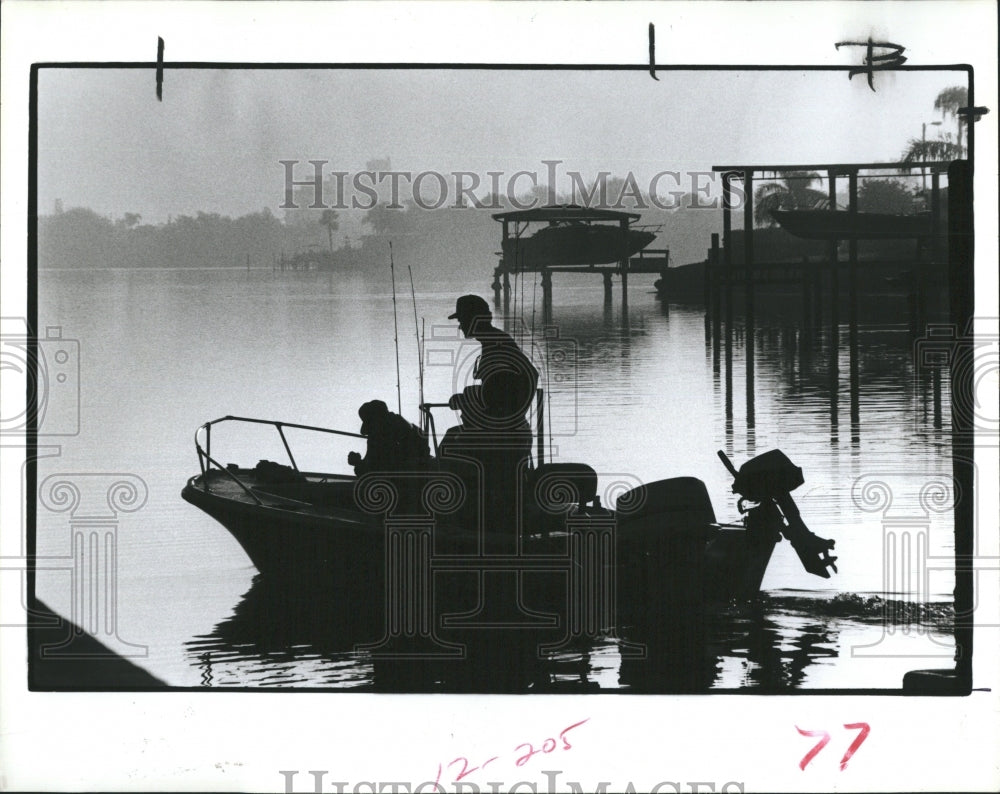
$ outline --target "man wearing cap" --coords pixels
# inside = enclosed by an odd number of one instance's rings
[[[526,417],[536,394],[538,372],[510,335],[492,325],[492,313],[486,301],[478,295],[463,295],[457,299],[455,312],[448,319],[457,319],[463,335],[480,343],[482,348],[471,375],[480,382],[449,398],[449,407],[462,412],[462,425],[447,431],[439,449],[440,459],[450,459],[461,469],[464,461],[465,475],[476,478],[482,485],[487,529],[507,533],[516,530],[517,490],[522,479],[524,464],[531,451],[532,433]],[[477,467],[469,471],[470,462]]]
[[[539,373],[510,335],[492,325],[492,313],[487,302],[478,295],[463,295],[457,299],[455,312],[448,319],[458,319],[460,329],[465,337],[481,342],[482,350],[471,375],[481,383],[468,387],[462,393],[453,395],[449,401],[450,408],[463,411],[463,424],[474,429],[500,434],[528,430],[530,448],[530,429],[525,419],[535,395]]]

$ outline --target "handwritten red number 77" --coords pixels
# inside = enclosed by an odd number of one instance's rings
[[[840,769],[843,771],[851,757],[855,754],[870,732],[870,726],[865,722],[846,724],[842,727],[848,730],[856,730],[860,732],[848,748],[840,762]],[[801,760],[798,765],[802,771],[815,757],[831,740],[830,734],[826,731],[808,731],[795,726],[797,731],[803,736],[820,737],[820,739]]]

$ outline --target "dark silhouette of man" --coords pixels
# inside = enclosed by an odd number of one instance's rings
[[[356,475],[360,476],[369,472],[401,472],[425,467],[430,461],[429,447],[426,439],[418,428],[399,415],[389,411],[387,406],[382,400],[372,400],[362,405],[357,412],[362,421],[360,433],[367,437],[367,450],[364,458],[357,452],[348,453],[348,464],[354,467]]]
[[[439,450],[441,458],[463,459],[479,469],[471,472],[483,486],[483,502],[487,528],[507,534],[514,532],[516,525],[517,490],[524,474],[524,465],[531,451],[532,432],[526,417],[536,394],[539,373],[510,335],[492,325],[492,313],[488,303],[478,295],[463,295],[457,299],[455,312],[448,317],[457,320],[464,336],[479,342],[482,348],[473,370],[473,378],[480,381],[449,398],[449,407],[462,412],[462,426],[447,431]],[[465,476],[471,477],[466,464]]]
[[[510,335],[492,325],[492,313],[487,302],[478,295],[462,295],[456,302],[456,310],[448,319],[457,319],[463,335],[481,343],[482,350],[471,375],[481,383],[471,386],[450,398],[449,406],[463,412],[463,424],[473,429],[505,434],[524,430],[528,431],[530,444],[530,430],[525,417],[531,407],[537,388],[538,372]]]

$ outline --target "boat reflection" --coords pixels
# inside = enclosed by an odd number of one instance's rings
[[[626,641],[609,634],[598,638],[576,638],[558,649],[539,653],[539,645],[552,636],[550,630],[517,628],[441,633],[462,646],[462,653],[449,656],[384,656],[358,647],[375,642],[381,633],[379,616],[331,589],[274,587],[259,575],[232,613],[209,634],[192,638],[184,647],[190,665],[199,668],[204,687],[289,688],[394,692],[509,693],[582,693],[691,694],[717,692],[785,693],[810,687],[810,673],[848,652],[840,636],[846,627],[864,624],[873,629],[887,620],[931,624],[946,634],[952,616],[945,605],[936,611],[926,606],[893,613],[881,598],[764,595],[752,601],[724,605],[686,626],[665,625],[663,631],[621,629]]]

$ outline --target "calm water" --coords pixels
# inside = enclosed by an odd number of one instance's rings
[[[950,664],[953,648],[948,623],[953,582],[948,383],[915,371],[903,296],[889,297],[861,305],[856,357],[860,377],[853,420],[848,328],[841,325],[836,351],[828,327],[808,334],[792,295],[762,298],[757,310],[752,405],[747,396],[746,337],[739,312],[731,348],[712,344],[700,307],[659,303],[647,281],[633,278],[627,315],[622,312],[617,282],[612,306],[603,306],[600,280],[570,275],[555,280],[553,327],[542,333],[540,289],[521,287],[510,328],[533,353],[550,396],[549,421],[559,459],[589,461],[599,472],[606,504],[628,483],[689,474],[706,481],[720,520],[738,518],[729,477],[715,453],[724,448],[736,464],[777,446],[804,470],[806,482],[794,495],[806,522],[817,534],[836,539],[840,573],[826,581],[806,574],[786,542],[776,548],[759,603],[734,606],[710,626],[706,684],[719,689],[899,687],[907,669]],[[136,271],[42,271],[39,276],[39,326],[61,326],[64,338],[80,340],[79,431],[39,464],[39,484],[70,480],[107,514],[107,486],[126,473],[149,495],[113,518],[117,541],[117,649],[173,686],[373,686],[372,665],[326,631],[321,642],[308,626],[262,637],[253,616],[269,606],[246,555],[221,526],[179,498],[182,485],[197,469],[192,434],[202,422],[229,414],[357,430],[357,406],[376,397],[395,407],[396,365],[391,292],[356,276],[211,269]],[[462,284],[426,284],[416,271],[418,312],[425,320],[425,399],[444,402],[479,347],[459,339],[448,317],[457,294],[471,289],[487,296],[485,277]],[[611,640],[559,654],[538,676],[536,687],[644,688]],[[398,295],[402,412],[414,421],[419,394],[413,310],[408,290]],[[38,520],[38,554],[69,559],[71,530],[90,507],[59,513],[43,494]],[[271,434],[233,433],[212,437],[216,458],[252,465],[259,458],[284,459]],[[74,614],[73,586],[68,569],[39,571],[38,595],[63,616]],[[345,472],[349,444],[305,448],[301,467]],[[836,355],[839,386],[831,391],[830,363]]]

